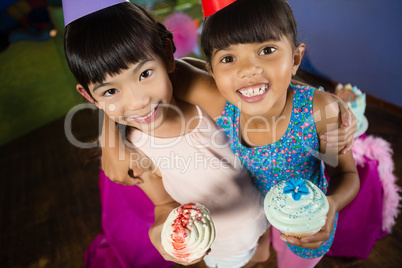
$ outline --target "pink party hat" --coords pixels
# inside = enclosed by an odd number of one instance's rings
[[[202,6],[204,17],[205,18],[206,18],[211,15],[225,7],[230,4],[236,1],[237,0],[202,0]]]
[[[64,17],[65,26],[66,26],[73,21],[80,18],[97,11],[111,6],[120,3],[124,2],[128,2],[128,0],[62,0],[63,11]]]

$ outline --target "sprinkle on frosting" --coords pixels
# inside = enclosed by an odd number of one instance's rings
[[[215,238],[215,231],[213,223],[210,217],[208,209],[202,205],[197,203],[188,203],[173,210],[169,215],[163,226],[162,233],[162,245],[167,253],[179,259],[184,262],[190,262],[203,256],[210,247]]]
[[[286,182],[286,186],[283,190],[284,193],[287,194],[292,194],[292,198],[296,201],[298,201],[300,200],[302,195],[307,195],[309,194],[309,190],[306,186],[306,182],[303,180],[302,179],[296,180],[292,178]]]
[[[291,179],[289,180],[281,181],[274,185],[268,192],[264,201],[264,210],[268,220],[274,227],[286,234],[299,237],[319,231],[326,222],[326,217],[329,207],[327,199],[323,192],[315,185],[310,181],[302,179]]]

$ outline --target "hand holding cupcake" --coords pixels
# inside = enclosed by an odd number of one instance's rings
[[[318,232],[326,224],[326,218],[329,208],[329,204],[327,199],[323,192],[315,185],[310,181],[302,179],[290,179],[280,182],[272,187],[265,197],[264,204],[265,213],[269,222],[276,228],[280,230],[283,234],[300,238],[310,236]]]
[[[209,210],[203,205],[196,203],[188,203],[175,209],[170,213],[163,226],[161,235],[163,248],[168,254],[184,262],[191,262],[204,256],[207,251],[210,247],[215,238],[215,228],[209,214]]]

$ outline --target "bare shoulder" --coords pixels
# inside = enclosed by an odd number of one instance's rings
[[[338,114],[339,114],[339,109],[338,105],[336,101],[332,96],[332,94],[324,91],[315,90],[314,92],[313,103],[313,110],[314,112],[319,111],[326,110],[330,112],[330,116],[334,116]]]
[[[211,76],[206,70],[202,68],[202,64],[200,60],[192,61],[176,60],[176,67],[172,77],[172,81],[174,89],[174,93],[175,97],[182,100],[201,107],[213,118],[220,115],[225,105],[226,101],[216,86],[214,79]]]
[[[322,91],[315,90],[313,100],[313,107],[314,119],[316,123],[317,130],[319,133],[324,133],[328,131],[333,129],[337,129],[340,122],[340,112],[338,104],[334,98],[332,97],[330,93]]]

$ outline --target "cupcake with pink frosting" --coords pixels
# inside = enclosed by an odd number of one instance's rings
[[[264,210],[268,220],[272,225],[286,235],[300,238],[310,236],[319,231],[326,224],[326,216],[329,209],[328,201],[324,193],[314,184],[308,180],[300,179],[289,179],[278,183],[270,189],[265,198],[264,203]]]
[[[168,254],[184,262],[191,262],[204,256],[206,252],[211,246],[215,238],[215,228],[210,216],[209,210],[203,205],[196,203],[188,203],[173,210],[169,215],[163,226],[161,235],[163,248]]]

